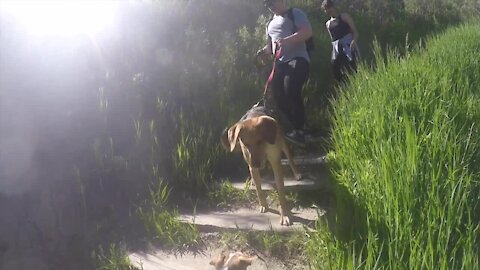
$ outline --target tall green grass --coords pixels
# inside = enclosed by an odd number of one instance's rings
[[[140,218],[143,222],[146,230],[154,240],[155,244],[159,244],[163,247],[179,250],[184,250],[198,245],[199,233],[195,225],[191,224],[185,224],[178,220],[179,214],[177,210],[168,208],[168,202],[170,194],[170,190],[168,186],[161,181],[158,183],[151,185],[149,197],[145,205],[137,209]]]
[[[391,52],[385,60],[380,57],[376,62],[376,73],[363,68],[341,94],[335,106],[333,138],[335,150],[334,172],[338,181],[336,189],[337,195],[336,219],[331,234],[324,229],[313,235],[308,248],[312,264],[318,269],[480,269],[480,140],[479,134],[480,117],[480,24],[452,28],[441,36],[427,41],[424,49],[418,49],[402,58]]]
[[[229,249],[230,250],[240,250],[249,247],[261,252],[265,254],[290,263],[297,262],[305,259],[305,247],[307,240],[307,236],[303,230],[296,230],[286,234],[273,231],[266,231],[262,232],[254,231],[245,231],[237,230],[239,231],[225,232],[221,232],[219,242],[220,247]]]
[[[95,263],[95,269],[100,270],[133,270],[138,268],[132,267],[129,258],[128,260],[127,252],[124,246],[113,243],[109,245],[108,249],[104,249],[101,245],[96,250],[92,251],[91,257]]]

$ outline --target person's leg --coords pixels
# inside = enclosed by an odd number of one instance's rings
[[[302,88],[308,77],[309,71],[309,64],[304,58],[299,58],[291,61],[288,64],[287,74],[284,79],[284,87],[285,95],[288,99],[288,103],[286,109],[288,112],[288,117],[292,124],[293,129],[285,134],[285,138],[289,141],[300,146],[305,146],[304,128],[305,122],[305,113],[302,95]]]
[[[352,59],[350,62],[349,60],[346,68],[347,68],[348,75],[349,74],[356,73],[357,71],[357,55],[356,51],[352,51]]]
[[[342,81],[342,75],[340,63],[338,58],[334,60],[333,59],[331,63],[332,67],[332,70],[335,80],[338,82]]]
[[[285,77],[284,82],[284,90],[289,102],[289,114],[290,120],[293,124],[293,128],[297,130],[303,130],[305,125],[305,112],[303,100],[302,95],[302,90],[305,83],[308,78],[309,72],[309,62],[302,58],[297,58],[289,62],[289,66],[288,73]]]
[[[275,68],[274,75],[271,84],[271,91],[275,104],[277,111],[275,114],[282,118],[286,118],[287,121],[291,121],[288,96],[286,95],[284,82],[287,74],[288,68],[288,64],[284,63],[279,63]],[[276,119],[278,120],[285,120],[283,119]],[[290,125],[293,123],[287,123]],[[281,121],[279,122],[285,122]]]
[[[344,51],[340,51],[337,56],[337,57],[333,62],[332,64],[334,76],[337,82],[345,82],[346,78],[346,74],[345,73],[349,62],[346,56],[343,52]]]

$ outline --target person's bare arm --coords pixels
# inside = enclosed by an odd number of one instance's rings
[[[266,54],[272,54],[272,51],[271,44],[268,44],[266,45],[262,48],[257,51],[257,55]]]
[[[357,44],[359,35],[357,29],[353,20],[349,14],[345,13],[344,12],[341,16],[342,20],[344,20],[349,26],[352,31],[353,40],[352,41],[351,45],[350,45],[352,49],[356,47],[356,42]]]
[[[267,61],[270,55],[273,53],[272,50],[272,48],[270,36],[267,40],[268,43],[263,47],[257,51],[256,56],[263,60],[263,61]]]

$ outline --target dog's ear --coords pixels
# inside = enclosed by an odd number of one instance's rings
[[[222,134],[220,140],[221,144],[225,149],[230,150],[230,145],[228,139],[228,128],[225,128],[222,132]]]
[[[277,123],[273,118],[269,117],[262,117],[258,127],[261,137],[266,141],[271,144],[275,144],[276,137],[277,133]]]
[[[220,138],[220,142],[224,149],[231,151],[231,147],[229,139],[228,130],[230,129],[226,128],[225,128],[222,133],[222,134]],[[231,152],[237,152],[241,151],[240,147],[238,143],[236,143],[235,146],[234,150]]]
[[[228,130],[228,141],[230,145],[230,151],[232,152],[234,151],[236,147],[239,134],[242,128],[243,127],[241,123],[237,123]]]
[[[225,260],[226,256],[223,254],[221,254],[216,256],[208,263],[211,265],[215,267],[215,269],[221,269],[223,267]]]

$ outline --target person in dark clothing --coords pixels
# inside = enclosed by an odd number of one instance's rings
[[[278,108],[285,117],[292,124],[293,129],[285,134],[285,138],[289,141],[298,145],[305,146],[304,132],[305,120],[305,113],[303,101],[301,93],[304,84],[307,80],[309,74],[310,60],[305,41],[312,36],[312,29],[309,20],[303,11],[297,8],[291,8],[287,7],[284,0],[264,0],[264,3],[274,15],[267,27],[268,43],[256,53],[261,57],[264,57],[272,54],[276,54],[274,70],[270,86],[274,100]],[[294,22],[288,17],[287,12],[291,12],[294,17]]]
[[[321,7],[330,18],[325,24],[332,41],[332,55],[331,59],[334,76],[337,81],[344,82],[348,73],[356,72],[357,68],[357,60],[359,56],[357,45],[358,37],[359,35],[353,20],[349,14],[345,13],[339,13],[337,9],[336,9],[332,0],[323,0]]]

